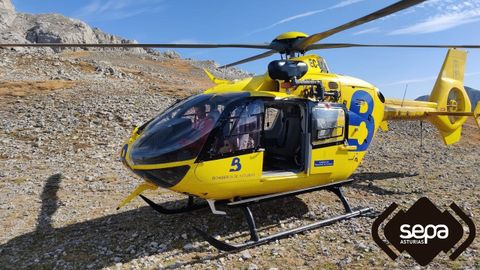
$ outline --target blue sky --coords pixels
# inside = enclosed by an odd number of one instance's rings
[[[171,43],[175,42],[196,43],[262,43],[269,42],[281,33],[288,31],[300,31],[310,34],[323,31],[364,15],[393,3],[397,1],[359,0],[288,1],[290,0],[236,1],[206,0],[202,1],[172,0],[91,0],[74,1],[42,0],[13,0],[17,11],[32,13],[59,13],[80,19],[107,32],[146,43]],[[420,5],[391,16],[360,26],[327,38],[323,42],[421,44],[480,44],[480,0],[431,0]],[[350,48],[348,49],[324,50],[312,51],[326,59],[332,72],[358,77],[377,85],[386,96],[401,98],[408,83],[407,98],[413,98],[430,92],[445,55],[447,49],[394,49]],[[212,59],[222,64],[229,63],[262,52],[258,50],[238,49],[208,49],[203,50],[178,50],[182,56],[197,59]],[[468,55],[465,85],[480,89],[480,50],[470,50]],[[266,59],[241,65],[240,68],[257,73],[264,73],[268,62],[279,57],[276,55]]]

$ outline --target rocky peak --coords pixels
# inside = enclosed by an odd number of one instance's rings
[[[15,10],[14,6],[10,0],[0,0],[0,10],[2,11],[11,12],[15,12]]]
[[[135,43],[135,41],[126,39],[121,37],[104,32],[98,29],[92,29],[89,25],[82,21],[75,19],[69,18],[60,14],[31,14],[16,12],[11,0],[0,0],[0,42],[3,43]],[[126,50],[142,53],[147,51],[141,48],[125,49]],[[40,50],[32,48],[15,48],[15,50],[23,51]],[[52,50],[49,48],[41,48],[45,51]],[[125,50],[123,49],[112,49],[115,50]],[[56,50],[62,50],[57,48]]]
[[[0,30],[4,30],[10,26],[14,20],[16,16],[15,8],[14,7],[10,0],[0,0]]]

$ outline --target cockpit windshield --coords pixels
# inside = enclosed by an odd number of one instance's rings
[[[132,145],[130,151],[130,159],[135,165],[144,164],[155,164],[179,161],[195,158],[201,150],[210,132],[212,131],[225,107],[229,104],[241,98],[247,97],[249,93],[237,93],[233,94],[213,95],[203,94],[191,97],[174,105],[153,119],[141,128],[141,135]]]

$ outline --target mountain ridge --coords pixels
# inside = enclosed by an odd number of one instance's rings
[[[57,13],[37,14],[33,14],[17,12],[11,0],[0,0],[0,43],[86,43],[101,44],[105,43],[124,44],[139,43],[135,40],[129,39],[116,35],[105,32],[98,28],[89,25],[83,21],[65,16]],[[254,75],[234,67],[230,67],[226,69],[219,69],[219,64],[214,61],[208,60],[204,61],[189,59],[182,59],[178,53],[172,50],[160,51],[154,49],[134,48],[53,48],[46,47],[35,48],[21,47],[8,49],[21,53],[56,53],[72,51],[109,51],[138,53],[140,58],[149,55],[155,58],[168,59],[181,59],[188,62],[191,65],[201,69],[207,69],[216,76],[231,80],[244,78]],[[6,49],[0,47],[0,51]]]
[[[472,110],[474,109],[476,105],[480,100],[480,90],[475,89],[467,86],[465,86],[465,89],[472,105]],[[423,101],[428,101],[429,97],[429,95],[423,95],[418,97],[414,100]]]

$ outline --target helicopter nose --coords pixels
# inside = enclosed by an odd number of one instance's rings
[[[120,157],[122,162],[127,168],[131,170],[137,175],[144,179],[161,187],[165,188],[169,188],[174,186],[180,182],[185,176],[190,168],[190,165],[176,166],[158,169],[139,169],[143,165],[137,166],[130,166],[127,161],[127,152],[129,149],[129,145],[125,144],[122,148]]]
[[[166,188],[170,188],[178,184],[185,176],[191,167],[187,165],[179,166],[159,169],[152,169],[146,170],[134,169],[133,172],[138,175],[144,179],[161,187]]]

